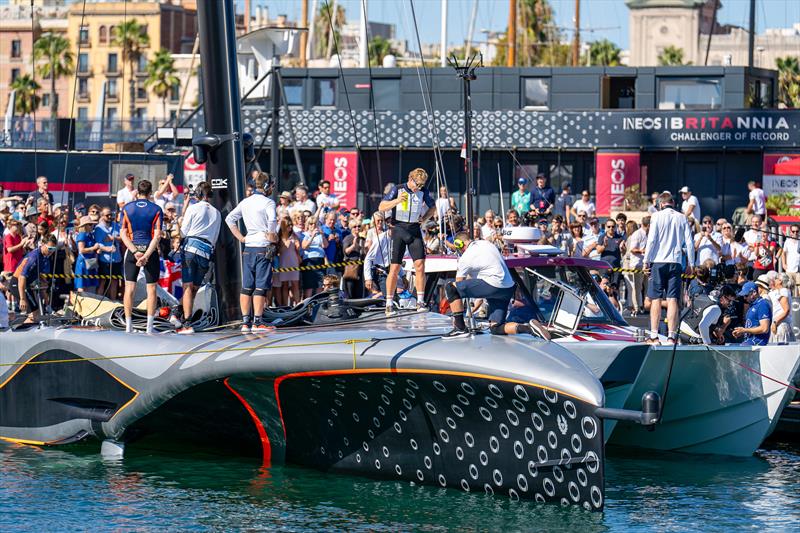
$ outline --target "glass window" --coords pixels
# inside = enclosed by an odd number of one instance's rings
[[[88,78],[79,78],[78,81],[78,94],[82,97],[87,97],[88,95]]]
[[[118,85],[116,79],[108,79],[107,82],[107,93],[108,97],[112,98],[116,98],[118,95]]]
[[[684,109],[688,110],[697,109],[720,109],[722,100],[722,84],[720,78],[702,77],[704,78],[662,78],[658,80],[659,90],[658,109]]]
[[[78,116],[77,118],[82,121],[88,120],[88,108],[86,107],[79,107],[78,110]]]
[[[89,28],[85,26],[80,28],[79,33],[79,44],[84,45],[88,44],[89,42]]]
[[[522,108],[548,108],[549,104],[549,88],[550,82],[549,78],[523,78],[523,95]]]
[[[175,83],[170,89],[170,101],[173,102],[177,102],[180,100],[180,96],[181,90],[180,83]]]
[[[304,97],[303,96],[304,80],[300,78],[284,78],[283,83],[286,100],[286,104],[290,106],[303,106]]]
[[[88,73],[89,69],[89,61],[88,54],[84,53],[80,53],[78,56],[78,65],[77,65],[79,73]]]
[[[112,108],[107,108],[106,113],[106,117],[108,122],[111,122],[116,120],[118,115],[117,110],[117,108],[111,107]]]
[[[11,82],[13,83],[20,75],[20,70],[19,68],[15,68],[11,70]]]
[[[99,42],[103,44],[107,43],[108,41],[108,31],[106,27],[107,26],[101,25],[99,29]]]
[[[46,93],[42,95],[41,103],[42,107],[50,107],[50,93]]]
[[[108,56],[107,73],[118,73],[118,53],[109,53]]]
[[[400,110],[400,79],[377,78],[372,80],[372,85],[374,104],[374,109],[379,110]]]
[[[337,79],[314,79],[314,106],[327,106],[331,107],[336,105],[336,87]]]
[[[143,54],[139,56],[137,66],[137,71],[140,72],[145,72],[147,68],[148,61],[146,55]]]
[[[136,85],[136,99],[139,100],[147,100],[147,90],[143,82]]]
[[[19,40],[12,40],[11,45],[11,57],[14,58],[20,58],[21,56],[21,41]]]
[[[135,113],[136,118],[139,119],[143,120],[147,118],[147,109],[145,108],[136,108]]]
[[[772,84],[771,80],[757,79],[753,79],[750,83],[747,96],[747,106],[751,108],[758,108],[763,109],[773,107],[772,96]]]

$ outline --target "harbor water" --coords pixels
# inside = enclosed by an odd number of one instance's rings
[[[604,513],[590,513],[580,509],[511,501],[499,497],[331,474],[285,465],[264,468],[249,460],[196,453],[158,452],[130,447],[124,460],[115,463],[100,459],[98,443],[46,449],[0,442],[0,531],[149,530],[230,530],[243,529],[408,531],[412,530],[575,531],[729,531],[733,529],[796,531],[800,526],[800,447],[779,445],[758,451],[752,458],[741,458],[645,453],[614,450],[606,462],[606,505]]]

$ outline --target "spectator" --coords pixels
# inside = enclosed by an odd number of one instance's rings
[[[567,224],[571,217],[571,206],[575,203],[575,198],[571,191],[571,186],[569,182],[564,182],[562,185],[562,190],[560,195],[556,198],[555,202],[554,213],[559,216],[563,217]]]
[[[694,245],[697,261],[697,266],[702,265],[705,261],[710,260],[715,264],[719,264],[725,254],[723,248],[724,244],[722,235],[713,230],[713,219],[709,216],[704,217],[701,229],[694,237]]]
[[[101,210],[100,222],[95,226],[94,235],[95,241],[104,247],[98,257],[98,273],[103,276],[111,276],[111,279],[100,279],[99,293],[114,299],[118,298],[120,284],[119,280],[123,274],[120,233],[119,224],[115,222],[111,208],[106,207]]]
[[[527,213],[531,204],[531,194],[527,189],[528,182],[526,178],[520,177],[517,181],[518,190],[513,193],[511,199],[511,209],[515,210],[518,213]]]
[[[366,238],[366,231],[362,231],[360,223],[357,218],[351,218],[349,222],[350,233],[342,239],[343,257],[344,261],[357,261],[361,260],[366,252],[365,246]],[[363,295],[363,285],[360,265],[349,265],[344,268],[344,272],[342,277],[344,293],[349,298],[361,298]]]
[[[316,197],[317,213],[318,217],[321,222],[324,221],[326,216],[329,212],[338,210],[340,203],[338,198],[331,191],[331,183],[327,180],[322,180],[319,185],[319,190]]]
[[[19,202],[16,207],[13,215],[12,215],[14,219],[21,222],[25,220],[25,216],[27,209],[26,203]]]
[[[445,219],[448,210],[453,209],[458,210],[454,199],[450,197],[446,186],[441,186],[439,189],[439,196],[436,200],[436,214],[440,227]],[[389,193],[385,189],[384,194]]]
[[[135,191],[134,184],[135,176],[129,173],[124,176],[124,185],[116,194],[116,198],[117,204],[120,210],[128,203],[134,201],[135,197]]]
[[[612,269],[620,269],[622,256],[626,253],[626,247],[625,240],[617,233],[617,225],[614,220],[608,219],[605,224],[605,232],[598,237],[596,249],[600,256],[601,260],[605,261],[611,265]],[[612,271],[608,273],[609,280],[612,285],[619,286],[619,272]]]
[[[575,201],[572,207],[572,216],[578,217],[581,212],[585,213],[585,218],[591,218],[595,216],[596,212],[596,206],[591,200],[589,192],[585,189],[581,194],[581,198]]]
[[[385,292],[385,284],[391,260],[391,236],[384,223],[382,213],[376,212],[372,218],[375,228],[375,235],[371,245],[364,256],[363,273],[365,287],[369,293],[370,297],[376,298],[382,298]]]
[[[667,298],[667,308],[668,339],[673,343],[678,343],[677,334],[679,307],[679,299],[681,295],[681,277],[684,272],[682,265],[683,249],[687,251],[688,258],[685,274],[691,274],[694,261],[694,249],[691,232],[686,217],[677,213],[674,209],[674,200],[667,191],[659,196],[660,211],[651,218],[651,226],[645,248],[645,271],[650,272],[648,296],[651,300],[651,329],[648,344],[660,344],[658,337],[658,326],[661,320],[661,300]]]
[[[768,293],[769,287],[762,281],[754,282],[750,281],[745,283],[738,294],[749,306],[746,316],[744,327],[733,328],[733,336],[737,338],[743,338],[742,345],[759,346],[768,344],[772,320],[772,312],[769,301],[763,296]]]
[[[742,254],[751,267],[754,260],[756,259],[755,254],[755,247],[762,238],[762,224],[763,218],[759,215],[753,215],[750,220],[750,228],[745,232],[743,236],[746,247]]]
[[[748,181],[749,198],[749,202],[745,211],[749,214],[760,216],[762,219],[766,217],[766,196],[759,183],[755,181]]]
[[[325,251],[326,258],[328,263],[336,263],[340,261],[342,256],[342,251],[341,247],[342,237],[341,231],[336,227],[337,215],[335,211],[330,211],[324,218],[324,225],[320,228],[326,238],[327,244]]]
[[[153,196],[154,202],[165,211],[167,203],[175,201],[180,193],[174,183],[174,177],[172,173],[170,173],[163,179],[159,180],[159,185]]]
[[[520,226],[520,220],[519,213],[516,209],[512,209],[507,212],[506,217],[506,227],[516,227]]]
[[[722,225],[722,238],[723,258],[726,265],[734,265],[743,261],[746,263],[746,258],[742,256],[742,252],[746,251],[746,247],[735,241],[732,224],[726,221]]]
[[[609,275],[603,275],[600,280],[599,286],[607,296],[614,307],[619,310],[620,308],[618,288],[618,284],[614,282]]]
[[[291,212],[292,227],[295,234],[299,239],[305,228],[306,217],[302,210],[297,209],[292,211]]]
[[[36,202],[36,206],[37,214],[36,223],[40,224],[44,223],[51,231],[55,227],[53,214],[52,216],[51,211],[51,207],[44,197],[40,197]]]
[[[42,222],[35,225],[36,233],[35,239],[34,246],[39,246],[47,236],[51,233],[49,224],[46,222]]]
[[[787,273],[775,275],[772,282],[772,289],[769,293],[772,309],[772,319],[770,343],[786,343],[795,341],[795,337],[792,329],[791,320],[792,297],[791,288],[792,284],[791,279]]]
[[[290,212],[300,211],[301,212],[308,211],[312,213],[312,215],[317,211],[316,203],[308,197],[308,188],[304,185],[300,185],[295,188],[295,201],[290,206]]]
[[[617,226],[617,233],[619,237],[626,241],[629,235],[630,235],[627,231],[627,224],[628,220],[627,217],[624,213],[618,213],[615,218]]]
[[[599,240],[601,236],[600,224],[598,218],[592,218],[589,222],[589,233],[584,234],[583,241],[584,241],[583,252],[584,257],[588,257],[591,259],[600,259],[600,252],[598,248]]]
[[[317,217],[310,217],[306,222],[305,232],[302,235],[301,247],[303,254],[302,266],[312,266],[317,267],[325,264],[326,250],[328,247],[328,242],[324,233],[319,229]],[[308,298],[317,292],[321,285],[323,272],[318,268],[316,269],[302,271],[301,276],[301,280],[305,298]]]
[[[659,211],[658,203],[659,193],[655,192],[650,195],[650,201],[647,210],[650,215],[651,215]]]
[[[637,271],[631,273],[627,273],[625,277],[628,283],[630,291],[629,303],[633,306],[633,316],[640,315],[643,311],[644,297],[646,289],[646,278],[643,272],[644,258],[648,232],[649,233],[651,216],[643,216],[641,227],[634,231],[629,237],[626,245],[628,252],[629,261],[628,267]]]
[[[29,194],[26,202],[31,205],[38,205],[38,200],[43,199],[48,205],[53,203],[53,199],[48,189],[48,179],[44,176],[39,176],[36,180],[37,189]]]
[[[77,292],[83,292],[87,289],[92,289],[98,286],[98,279],[83,276],[96,276],[98,273],[98,267],[97,252],[101,249],[101,245],[95,241],[94,233],[95,223],[89,216],[81,218],[78,223],[76,241],[78,249],[78,254],[75,265],[75,276],[74,285]],[[110,251],[110,246],[102,251]]]
[[[794,288],[794,297],[800,297],[800,224],[795,223],[790,226],[788,235],[783,244],[783,252],[781,255],[781,260],[784,272],[788,275]]]
[[[18,265],[25,254],[25,247],[28,242],[27,238],[23,238],[21,231],[21,223],[16,220],[11,220],[8,225],[7,232],[3,238],[3,272],[10,273],[15,272]],[[9,302],[13,305],[19,302],[15,291],[10,291],[10,297]]]
[[[101,209],[103,209],[97,204],[91,204],[88,209],[88,215],[95,223],[99,222]]]
[[[278,240],[279,268],[284,269],[293,269],[300,266],[302,259],[300,251],[300,241],[294,230],[293,226],[289,219],[284,217],[280,221]],[[274,284],[278,289],[276,299],[279,306],[285,306],[299,303],[302,298],[300,291],[300,272],[295,270],[277,273]]]
[[[588,220],[589,218],[585,211],[579,211],[575,217],[576,221],[582,226],[583,233],[587,233],[592,230]]]
[[[485,212],[484,218],[485,222],[480,228],[480,239],[489,239],[494,233],[494,226],[495,214],[493,210],[490,209]]]
[[[276,208],[277,215],[279,220],[285,217],[289,217],[290,213],[291,193],[288,191],[284,191],[280,194]]]
[[[753,278],[756,279],[760,276],[776,269],[779,258],[780,260],[781,252],[777,243],[771,240],[767,232],[763,231],[759,233],[759,238],[752,248],[754,258],[753,263]]]
[[[542,218],[537,221],[536,225],[537,229],[539,229],[541,237],[540,238],[539,244],[546,245],[551,245],[552,235],[547,227],[549,227],[547,219]]]
[[[552,236],[550,241],[552,245],[562,250],[565,254],[569,255],[571,250],[574,245],[572,235],[564,222],[564,218],[560,214],[554,215],[552,226]]]
[[[551,216],[555,205],[555,193],[552,188],[546,185],[546,177],[542,174],[538,174],[536,178],[536,186],[531,192],[531,199],[530,209],[534,212],[537,217],[547,217]]]
[[[578,222],[574,222],[569,225],[572,241],[572,246],[569,253],[571,256],[578,257],[583,257],[583,248],[584,244],[583,237],[583,226]]]
[[[710,270],[707,265],[701,264],[695,269],[693,277],[689,284],[688,291],[687,290],[689,299],[693,299],[694,297],[703,295],[708,296],[715,287],[710,278]]]
[[[18,195],[9,195],[7,190],[5,190],[3,185],[0,182],[0,199],[8,203],[9,208],[13,208],[17,203],[22,201],[22,197]]]
[[[701,211],[699,202],[696,196],[694,196],[688,186],[684,186],[679,191],[683,199],[681,207],[681,211],[687,218],[691,217],[695,220],[702,220],[701,215]]]

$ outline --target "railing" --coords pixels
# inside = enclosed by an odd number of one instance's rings
[[[156,128],[164,123],[164,119],[100,120],[76,119],[73,134],[76,150],[101,150],[104,143],[133,142],[143,142]],[[56,149],[55,121],[48,119],[34,120],[27,118],[14,118],[8,131],[0,130],[0,148],[41,149]]]

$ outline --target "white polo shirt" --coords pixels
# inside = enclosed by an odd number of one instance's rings
[[[695,265],[695,254],[693,238],[686,216],[672,208],[665,208],[651,216],[651,223],[647,241],[644,260],[644,264],[665,263],[671,263],[682,264],[682,257],[685,250],[688,257],[688,265]]]
[[[250,196],[244,199],[229,213],[225,220],[229,226],[238,224],[239,220],[243,220],[246,228],[245,247],[266,247],[272,243],[266,237],[266,233],[276,233],[277,222],[276,205],[274,201],[260,192],[255,192]]]
[[[508,288],[514,286],[514,281],[497,247],[489,241],[479,240],[471,242],[458,261],[456,277],[467,277],[481,280],[496,288]]]

